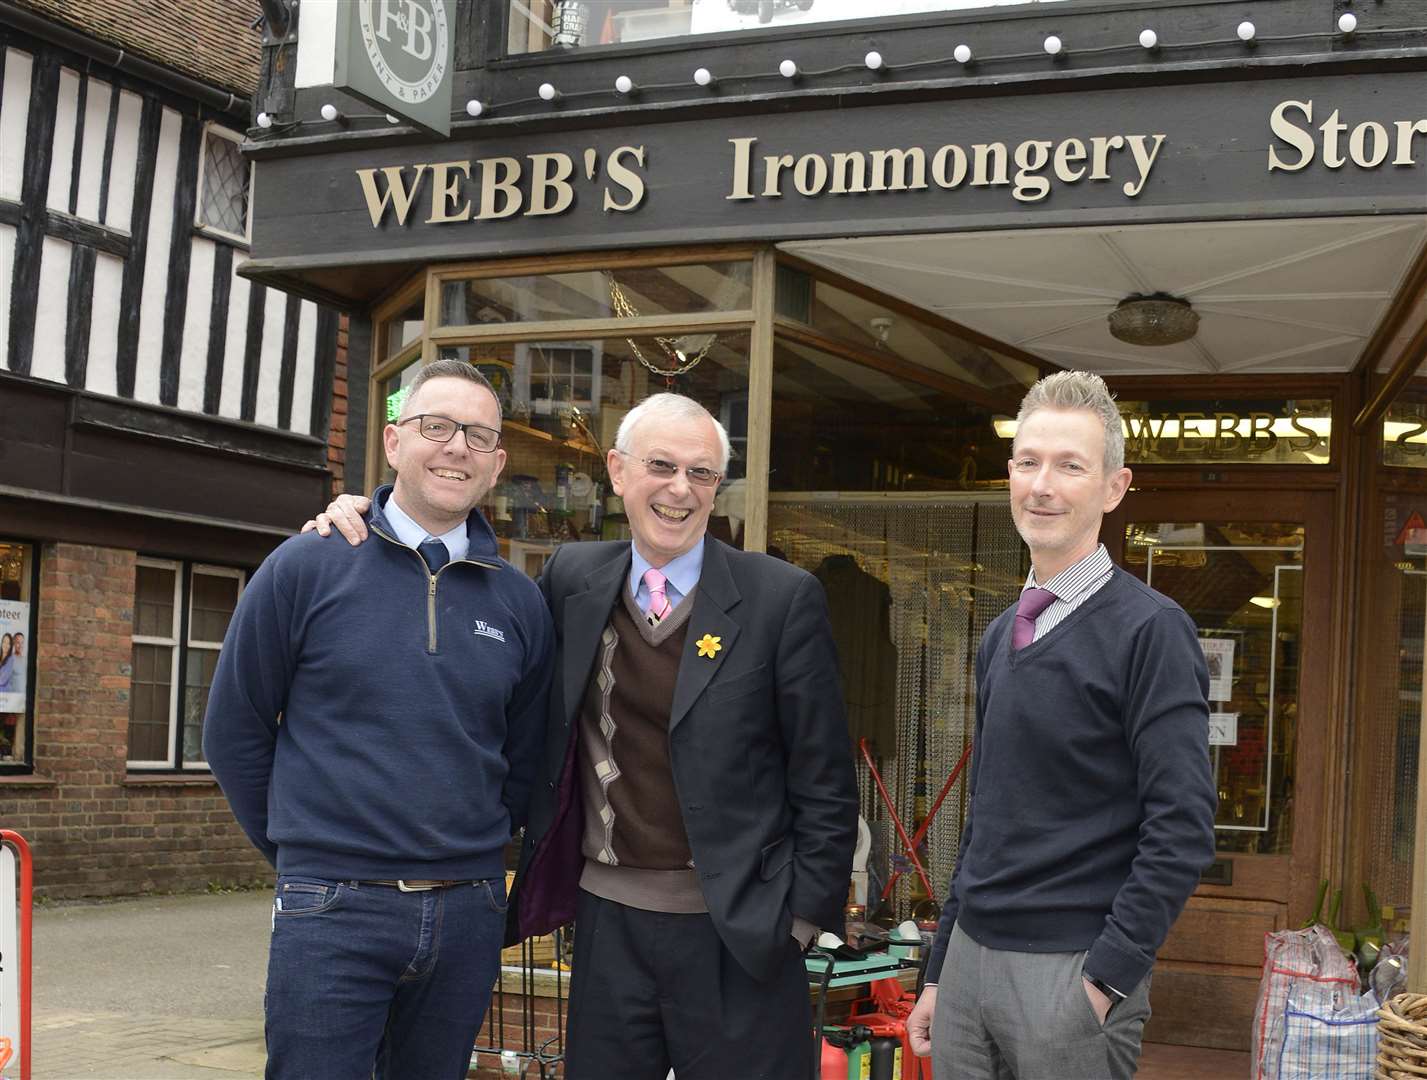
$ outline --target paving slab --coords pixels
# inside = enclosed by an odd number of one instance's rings
[[[76,1080],[97,1076],[111,1080],[233,1080],[237,1077],[261,1077],[264,1064],[262,1002],[270,927],[271,896],[266,890],[231,894],[150,897],[120,901],[47,905],[36,910],[33,973],[33,1080]]]

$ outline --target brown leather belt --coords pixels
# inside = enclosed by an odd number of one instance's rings
[[[404,892],[427,891],[461,885],[472,884],[471,879],[457,880],[397,879],[399,880],[371,880],[358,882],[359,884],[376,885],[394,887]]]

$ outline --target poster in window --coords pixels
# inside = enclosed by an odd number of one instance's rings
[[[1204,653],[1209,676],[1209,686],[1208,699],[1212,701],[1229,701],[1232,696],[1233,670],[1235,643],[1234,639],[1218,638],[1201,638],[1200,643]]]
[[[1210,712],[1209,717],[1209,737],[1208,742],[1210,746],[1238,746],[1237,730],[1239,713],[1226,712]]]
[[[0,714],[26,712],[26,683],[31,645],[29,628],[30,606],[28,602],[0,600]]]

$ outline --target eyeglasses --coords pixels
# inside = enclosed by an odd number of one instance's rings
[[[621,455],[639,461],[650,475],[662,479],[672,478],[679,473],[681,466],[663,459],[638,457],[622,450],[617,450]],[[712,487],[717,485],[723,476],[720,472],[701,466],[684,466],[683,472],[691,484],[704,487]]]
[[[475,423],[462,424],[443,416],[432,414],[419,414],[397,422],[398,426],[415,423],[419,434],[428,440],[439,443],[449,443],[458,431],[464,432],[466,445],[473,451],[481,453],[493,453],[500,445],[501,433],[494,429]]]

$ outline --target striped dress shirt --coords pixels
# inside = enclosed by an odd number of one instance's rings
[[[1114,570],[1114,565],[1104,545],[1100,544],[1097,549],[1042,585],[1037,582],[1033,567],[1022,590],[1038,587],[1054,593],[1056,598],[1036,619],[1033,642],[1038,641],[1067,618],[1071,613],[1109,582]]]

